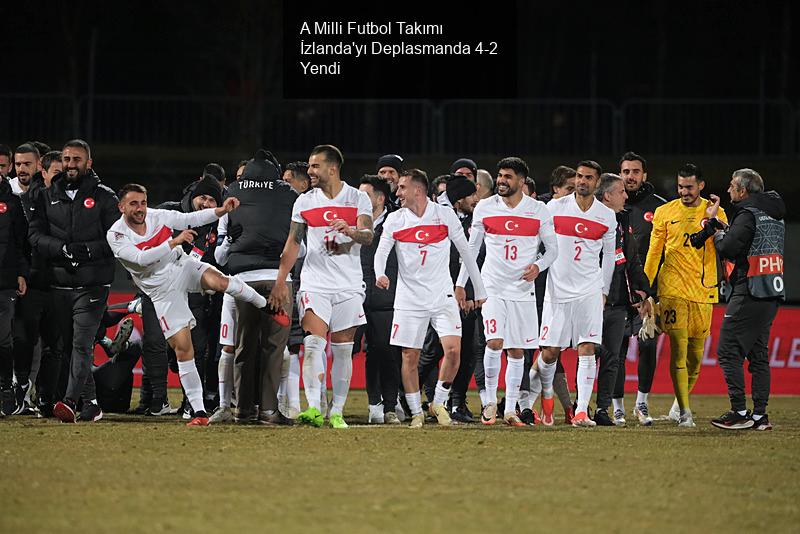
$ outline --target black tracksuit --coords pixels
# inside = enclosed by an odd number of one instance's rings
[[[383,225],[388,212],[374,222],[374,238],[371,245],[361,247],[360,255],[363,275],[366,288],[364,307],[367,323],[364,330],[366,339],[366,360],[365,367],[367,391],[370,405],[383,404],[384,413],[395,411],[400,381],[401,348],[389,344],[394,307],[396,284],[390,284],[389,290],[379,288],[375,285],[374,258],[383,230]],[[386,265],[386,275],[391,280],[397,280],[398,264],[394,247],[390,252]]]
[[[91,168],[74,183],[67,182],[66,172],[56,176],[50,188],[42,191],[34,205],[29,230],[29,237],[32,247],[48,261],[51,270],[54,300],[58,325],[65,348],[72,346],[70,372],[65,398],[76,402],[82,394],[85,402],[95,397],[91,368],[93,357],[94,337],[105,310],[110,286],[114,278],[115,264],[112,252],[106,240],[106,232],[119,218],[118,199],[111,189],[103,185]],[[79,256],[67,249],[72,258],[66,256],[63,249],[71,246],[79,248],[83,255]]]
[[[612,394],[624,390],[625,374],[625,358],[627,350],[626,321],[639,313],[630,306],[641,299],[634,291],[642,291],[651,296],[652,292],[638,255],[638,248],[630,222],[630,214],[624,210],[617,214],[616,247],[616,256],[614,273],[604,311],[602,344],[598,347],[597,354],[600,361],[597,385],[597,409],[608,409],[611,404]],[[626,352],[621,352],[624,345]]]
[[[735,263],[729,278],[732,289],[732,295],[724,315],[717,352],[719,361],[725,376],[732,410],[741,411],[746,409],[743,363],[746,358],[749,362],[748,368],[752,376],[752,394],[755,414],[765,414],[770,392],[770,372],[768,350],[769,333],[781,299],[776,298],[762,299],[753,297],[748,286],[748,256],[756,230],[755,215],[746,208],[750,207],[759,209],[774,219],[783,220],[786,211],[784,202],[778,194],[772,192],[752,194],[740,202],[734,204],[729,212],[730,225],[721,239],[716,240],[716,248],[721,258]]]
[[[4,179],[0,178],[0,389],[11,389],[13,372],[13,338],[12,334],[18,285],[18,277],[29,278],[26,236],[28,227],[21,202],[12,192],[11,185]]]

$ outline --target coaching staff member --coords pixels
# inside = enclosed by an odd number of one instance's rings
[[[715,219],[700,233],[702,238],[710,235],[714,228],[725,228],[714,237],[718,255],[734,264],[728,280],[732,287],[732,294],[724,316],[717,352],[728,388],[731,410],[711,421],[714,426],[724,429],[741,429],[772,430],[766,411],[770,387],[770,373],[768,347],[770,330],[780,302],[785,300],[783,276],[784,222],[785,204],[775,191],[764,192],[764,184],[759,172],[747,168],[734,171],[728,191],[732,202],[730,226],[726,226]],[[752,376],[752,395],[754,407],[752,417],[746,410],[743,364],[745,357],[749,362],[749,370]],[[701,239],[693,239],[693,244],[700,243]]]
[[[63,422],[74,422],[78,400],[83,396],[84,403],[80,419],[86,421],[96,421],[103,415],[97,404],[94,383],[91,372],[95,336],[104,313],[110,286],[114,278],[115,262],[106,238],[107,231],[119,218],[118,199],[111,189],[100,183],[100,179],[92,168],[91,149],[85,141],[75,138],[65,144],[62,151],[63,172],[53,179],[52,185],[38,196],[30,222],[29,237],[32,247],[51,263],[53,296],[56,319],[65,351],[72,347],[69,378],[65,398],[55,404],[53,413]]]

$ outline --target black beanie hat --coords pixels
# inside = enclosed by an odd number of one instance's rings
[[[219,182],[224,183],[226,179],[225,172],[223,167],[216,163],[209,163],[204,167],[203,176],[209,175],[214,178]]]
[[[451,166],[449,171],[451,174],[456,172],[459,169],[465,167],[470,169],[475,177],[477,177],[477,167],[476,163],[472,160],[467,158],[460,158],[455,161]]]
[[[213,175],[205,175],[197,184],[192,193],[192,198],[202,195],[206,195],[210,196],[216,200],[218,206],[222,205],[222,189],[219,183]]]
[[[403,170],[403,159],[401,156],[394,154],[388,154],[383,156],[382,156],[377,160],[376,171],[380,171],[381,168],[387,166],[393,168],[400,174]]]
[[[244,180],[248,179],[256,181],[275,181],[280,179],[281,175],[280,165],[274,155],[270,152],[260,148],[256,153],[253,159],[249,160],[246,165],[240,180]]]
[[[477,189],[474,183],[462,175],[451,175],[446,182],[446,192],[448,198],[452,204],[475,193]]]

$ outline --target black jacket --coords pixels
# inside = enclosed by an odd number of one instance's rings
[[[463,261],[455,245],[451,245],[449,268],[454,285],[456,283],[462,262]],[[460,219],[467,240],[469,240],[471,226],[473,219],[473,215],[471,214]],[[485,243],[482,243],[476,261],[480,270],[484,262],[486,252]],[[472,281],[470,280],[466,283],[465,290],[467,300],[474,300],[474,291]]]
[[[360,252],[360,257],[364,281],[366,288],[366,295],[364,307],[367,312],[372,311],[393,310],[397,283],[398,265],[395,248],[393,247],[388,257],[385,270],[386,275],[392,282],[388,290],[379,288],[375,285],[374,256],[382,236],[385,219],[389,212],[387,211],[384,218],[373,226],[374,238],[370,245],[362,245]]]
[[[12,193],[11,184],[6,180],[0,177],[0,289],[14,289],[18,288],[17,277],[21,276],[27,279],[29,277],[28,248],[26,237],[28,226],[20,199]]]
[[[278,269],[280,265],[280,257],[289,234],[292,210],[298,196],[288,183],[281,180],[244,178],[230,185],[226,196],[239,198],[240,207],[228,215],[228,228],[238,225],[242,227],[242,234],[231,244],[226,267],[231,274],[263,269]]]
[[[117,197],[111,189],[100,183],[100,179],[93,170],[89,169],[87,174],[81,178],[74,201],[66,192],[67,181],[63,173],[56,175],[50,188],[42,190],[32,207],[33,211],[29,231],[31,246],[50,262],[51,278],[53,286],[73,288],[106,285],[113,283],[115,268],[114,257],[106,239],[107,230],[120,218]],[[63,256],[62,248],[73,243],[85,246],[91,259],[75,264]]]
[[[652,229],[652,220],[655,209],[667,202],[664,198],[656,194],[654,186],[648,182],[643,182],[640,188],[634,192],[628,192],[628,200],[626,201],[625,208],[630,214],[630,226],[632,227],[634,236],[638,244],[639,258],[646,258]]]
[[[217,266],[214,256],[214,251],[216,247],[217,235],[217,221],[200,227],[191,228],[198,233],[193,244],[187,243],[182,244],[183,249],[186,254],[190,255],[195,246],[202,252],[201,261]],[[195,211],[191,201],[197,181],[188,186],[183,190],[184,195],[180,201],[169,201],[161,204],[156,208],[177,211],[184,213],[190,213]],[[181,231],[175,230],[174,236],[180,235]]]
[[[52,283],[51,276],[51,270],[48,263],[40,252],[31,249],[30,242],[26,238],[26,254],[30,261],[30,277],[28,280],[28,287],[44,290],[49,289]],[[30,222],[35,211],[35,206],[39,196],[46,188],[43,177],[39,171],[31,178],[31,183],[27,191],[23,192],[20,197],[27,221]]]
[[[741,201],[733,204],[728,212],[730,225],[726,231],[724,237],[715,243],[717,251],[721,258],[735,263],[728,280],[733,289],[733,294],[748,294],[747,273],[749,268],[748,255],[755,232],[755,219],[753,213],[744,208],[751,207],[758,208],[774,219],[781,220],[785,217],[786,209],[784,202],[775,190],[762,193],[756,193]]]
[[[645,292],[649,297],[653,294],[639,257],[637,243],[630,221],[630,215],[626,209],[616,215],[618,225],[616,233],[615,253],[616,253],[614,273],[606,305],[607,307],[616,306],[629,306],[633,303],[642,300],[634,292],[638,290]]]

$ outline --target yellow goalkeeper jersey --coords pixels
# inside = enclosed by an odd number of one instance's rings
[[[712,238],[706,241],[704,248],[696,249],[691,245],[690,236],[700,230],[705,222],[706,199],[702,199],[698,207],[685,207],[679,198],[657,208],[654,214],[652,231],[645,266],[645,273],[652,284],[658,274],[658,296],[678,297],[689,301],[703,303],[718,303],[717,274],[717,257]],[[727,223],[727,216],[721,207],[716,218]]]

